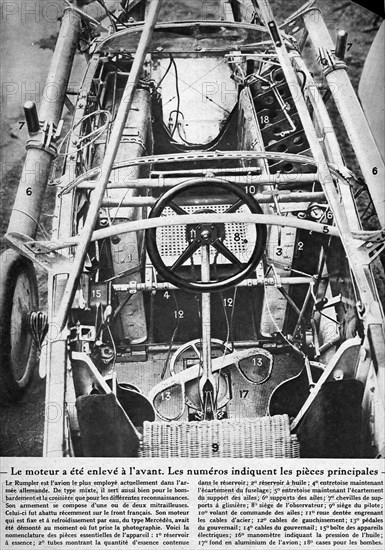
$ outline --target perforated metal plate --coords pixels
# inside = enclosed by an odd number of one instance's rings
[[[228,248],[241,262],[245,262],[249,259],[254,247],[256,238],[256,230],[255,226],[251,224],[235,223],[225,223],[225,238],[224,243]],[[157,229],[157,240],[159,251],[165,264],[171,266],[179,257],[188,245],[186,238],[186,225],[170,226]],[[230,206],[225,204],[223,205],[205,205],[203,208],[213,210],[218,213],[224,213]],[[197,211],[202,210],[202,206],[196,205],[192,206],[183,206],[184,210],[189,213],[193,213]],[[201,253],[200,248],[192,257],[194,265],[201,265]],[[231,264],[223,255],[218,254],[216,262],[219,264]],[[164,216],[172,216],[176,215],[172,209],[168,207],[164,211]],[[214,258],[217,253],[213,247],[210,247],[210,258]],[[237,212],[249,212],[247,206],[241,206]],[[191,265],[191,259],[186,261],[186,265]]]

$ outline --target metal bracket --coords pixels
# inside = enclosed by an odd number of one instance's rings
[[[325,76],[331,72],[335,70],[342,69],[346,69],[347,67],[345,62],[339,59],[335,55],[335,49],[320,48],[318,54],[317,60],[321,66],[323,70]]]
[[[374,261],[385,249],[385,229],[380,229],[382,230],[366,231],[352,232],[352,236],[360,241],[358,248],[364,251],[367,255],[370,263]]]
[[[339,294],[338,295],[324,301],[323,300],[315,302],[315,309],[320,312],[328,308],[333,307],[341,303],[342,301],[342,296],[343,295]]]
[[[75,112],[75,107],[71,100],[69,98],[67,94],[64,98],[64,103],[71,115]]]
[[[8,233],[4,236],[4,240],[9,246],[47,271],[53,273],[70,273],[71,265],[67,257],[64,256],[56,251],[51,250],[50,247],[38,241],[32,241],[30,237],[19,233]]]
[[[35,149],[44,150],[50,154],[55,158],[57,154],[57,148],[55,144],[56,141],[60,136],[63,125],[63,120],[60,120],[57,126],[51,122],[45,121],[40,123],[40,130],[35,134],[28,139],[26,145],[26,149]]]
[[[310,0],[307,2],[292,14],[278,27],[287,33],[297,32],[297,26],[299,32],[303,27],[303,21],[302,19],[304,14],[309,10],[314,9],[320,11],[318,8],[312,8],[312,7],[316,0]]]
[[[302,419],[312,404],[317,395],[320,391],[323,385],[329,378],[337,368],[341,368],[341,364],[343,364],[345,359],[344,356],[345,352],[351,349],[359,349],[361,342],[360,337],[356,336],[356,337],[349,339],[342,343],[333,357],[326,366],[321,376],[315,384],[313,388],[301,409],[291,424],[291,431],[295,430]]]
[[[282,283],[280,275],[277,272],[275,268],[274,264],[271,263],[268,267],[267,272],[266,270],[264,282],[265,286],[269,285],[270,286],[274,286],[278,289],[282,287]],[[267,282],[268,280],[267,276],[268,276],[271,271],[273,275],[272,279],[273,283],[272,285]]]

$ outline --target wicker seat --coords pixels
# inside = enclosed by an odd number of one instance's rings
[[[239,420],[219,420],[192,422],[144,422],[142,443],[139,456],[166,458],[172,457],[189,458],[227,457],[238,458],[294,458],[299,457],[299,444],[296,436],[290,433],[289,419],[287,415],[277,415]]]

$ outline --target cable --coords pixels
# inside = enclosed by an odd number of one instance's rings
[[[106,117],[105,123],[95,129],[84,135],[79,138],[79,143],[85,142],[79,147],[77,147],[76,152],[78,153],[89,146],[99,138],[105,131],[108,127],[111,121],[111,114],[106,110],[97,110],[83,116],[67,133],[64,137],[58,149],[58,155],[65,157],[74,154],[74,151],[68,151],[64,153],[61,152],[63,145],[67,140],[73,133],[77,127],[93,116],[101,115]],[[92,139],[87,142],[84,141],[90,138]]]
[[[226,335],[225,346],[227,345],[230,339],[231,331],[230,327],[230,323],[227,312],[226,308],[225,303],[226,298],[223,297],[223,293],[221,292],[220,292],[220,297],[222,304],[222,306],[224,313],[226,325]]]
[[[187,145],[193,147],[200,147],[205,144],[198,143],[194,143],[187,141],[181,134],[180,129],[180,125],[178,122],[177,127],[177,131],[180,139]],[[173,113],[177,113],[177,115],[181,115],[183,119],[185,118],[183,112],[179,110],[175,109],[171,111],[169,115],[170,118],[170,120]]]
[[[232,350],[234,347],[233,343],[232,330],[232,320],[234,311],[235,299],[237,287],[235,287],[233,297],[232,314],[229,320],[226,308],[225,303],[226,298],[223,297],[223,293],[222,291],[219,293],[224,314],[226,323],[226,339],[224,343],[225,349],[228,345],[231,337],[231,342]],[[213,264],[215,276],[219,281],[217,266],[218,267],[217,261],[219,253],[216,249],[213,261]]]
[[[42,224],[40,224],[38,220],[31,215],[24,211],[16,208],[13,208],[13,211],[22,213],[24,215],[31,219],[42,233],[46,240],[50,240],[51,237],[49,233]]]
[[[170,62],[164,74],[159,83],[155,89],[156,92],[160,86],[170,70],[171,66],[174,66],[175,72],[175,83],[177,99],[177,108],[171,111],[169,116],[176,112],[176,118],[174,126],[171,132],[171,137],[173,137],[176,129],[180,138],[186,145],[193,146],[198,146],[202,144],[188,142],[182,137],[180,131],[178,121],[180,114],[184,118],[183,114],[180,110],[180,96],[179,83],[178,70],[174,58],[170,52]]]
[[[117,355],[117,352],[115,342],[112,334],[111,330],[108,323],[106,327],[107,328],[111,341],[112,346],[114,355],[112,366],[113,370],[115,367]]]
[[[237,295],[237,291],[238,287],[236,286],[234,290],[233,299],[233,306],[230,318],[230,336],[231,340],[230,341],[232,349],[234,349],[234,335],[233,326],[235,307],[236,299]]]
[[[164,365],[160,376],[161,376],[162,381],[163,380],[168,368],[170,360],[172,349],[173,344],[178,330],[179,328],[179,308],[175,293],[175,291],[172,291],[172,294],[174,301],[176,309],[176,322],[170,341],[169,347]]]
[[[176,129],[178,125],[178,120],[180,109],[180,101],[179,82],[178,71],[177,66],[173,57],[171,53],[170,55],[175,71],[175,83],[177,99],[176,116],[175,124],[173,129],[171,133],[171,137],[173,137]]]
[[[300,89],[302,96],[306,85],[307,80],[307,76],[305,72],[299,69],[297,69],[296,72],[301,74],[303,77],[303,81],[301,85],[301,91]]]
[[[198,376],[198,380],[200,380],[201,376],[203,373],[203,360],[204,362],[203,353],[203,333],[201,329],[199,336],[200,344],[201,353],[200,351],[199,363]],[[196,298],[198,317],[199,321],[199,325],[202,329],[202,317],[201,300],[199,296],[195,294],[195,300]],[[195,267],[192,261],[192,265],[194,272],[194,276],[195,274]],[[201,403],[201,405],[203,405],[202,400],[200,399]],[[200,393],[199,392],[199,397],[200,397]]]
[[[268,295],[267,297],[267,293],[264,294],[266,306],[270,317],[277,331],[286,342],[292,347],[295,352],[300,354],[304,359],[308,359],[305,353],[294,345],[293,343],[289,341],[287,337],[283,334],[282,330],[280,329],[273,316],[270,309]]]
[[[230,351],[230,353],[234,351],[233,324],[234,313],[237,290],[237,286],[235,286],[233,296],[232,310],[229,322],[226,307],[224,301],[222,291],[220,294],[225,315],[226,322],[227,326],[227,330],[226,341],[224,342],[224,346],[222,358],[222,366],[218,370],[217,385],[216,390],[215,411],[217,408],[217,404],[219,395],[220,383],[221,372],[225,361],[226,352]],[[230,350],[229,348],[229,340],[230,342]],[[216,263],[216,257],[215,260]]]
[[[193,143],[188,141],[181,135],[179,126],[179,124],[177,129],[179,137],[182,141],[182,142],[191,147],[201,147],[205,144],[199,143]],[[179,113],[184,117],[183,113],[180,110]],[[170,113],[170,116],[172,112],[175,112],[175,110]]]
[[[163,76],[158,84],[155,89],[156,92],[160,86],[170,70],[170,69],[173,64],[173,59],[171,53],[170,56],[170,62]]]
[[[112,28],[113,26],[113,31],[116,32],[117,30],[116,24],[112,17],[112,12],[109,11],[106,6],[104,2],[104,0],[96,0],[99,5],[101,5],[110,21]]]
[[[229,340],[231,343],[231,348],[230,346],[231,353],[234,349],[233,326],[233,319],[234,315],[235,303],[237,291],[237,287],[235,287],[233,295],[232,312],[229,321],[227,312],[222,292],[219,293],[223,308],[224,312],[227,329],[226,340],[223,344],[222,366],[218,370],[218,375],[216,380],[215,397],[215,401],[214,403],[216,411],[218,401],[220,385],[220,381],[221,373],[225,360],[226,352],[229,351]],[[217,264],[217,259],[220,252],[216,251],[214,256],[213,263],[215,275],[218,279]]]
[[[117,28],[116,23],[122,24],[124,27],[129,28],[126,24],[121,21],[111,10],[109,10],[105,4],[104,0],[97,0],[98,3],[102,6],[106,13],[115,32],[117,31]]]

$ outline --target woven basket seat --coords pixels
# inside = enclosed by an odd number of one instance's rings
[[[143,438],[140,452],[140,456],[166,458],[174,457],[187,458],[229,457],[236,458],[294,458],[299,457],[299,444],[296,436],[290,433],[289,419],[287,415],[270,416],[238,420],[226,420],[166,422],[144,422],[143,429]]]

